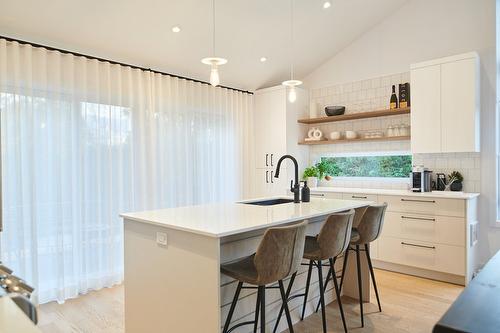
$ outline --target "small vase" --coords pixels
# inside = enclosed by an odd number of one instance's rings
[[[308,185],[310,188],[314,188],[318,186],[318,178],[316,177],[308,177],[307,180]]]
[[[450,186],[450,190],[453,191],[462,191],[462,187],[463,188],[462,182],[453,182]]]

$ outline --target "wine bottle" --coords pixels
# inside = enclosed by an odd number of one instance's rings
[[[398,99],[396,95],[395,89],[395,85],[392,85],[392,94],[390,100],[390,109],[394,109],[398,108]]]
[[[405,83],[403,84],[399,84],[399,107],[401,108],[405,108],[409,106],[409,83]]]

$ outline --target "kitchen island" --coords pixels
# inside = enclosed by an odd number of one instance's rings
[[[305,220],[309,221],[307,234],[314,235],[318,233],[327,216],[333,213],[366,206],[371,202],[317,198],[313,198],[309,203],[284,203],[266,206],[252,204],[257,200],[234,203],[203,205],[121,214],[124,219],[125,275],[125,328],[127,333],[144,332],[200,332],[215,333],[221,331],[221,325],[226,317],[236,285],[233,280],[220,273],[220,264],[254,253],[265,230],[274,226],[281,226]],[[241,293],[232,323],[253,320],[256,296],[254,290],[248,289]],[[271,291],[266,299],[267,321],[266,325],[271,331],[281,304],[279,293]],[[343,290],[344,294],[357,298],[358,292],[354,265],[350,262]],[[319,298],[317,276],[313,276],[306,314],[311,314]],[[299,320],[299,309],[303,298],[295,298],[289,305],[294,323]],[[363,279],[363,300],[369,301],[369,277],[367,267],[362,267]],[[302,267],[294,283],[293,294],[305,287],[305,275]],[[325,297],[327,304],[335,299],[331,289]],[[249,332],[253,328],[245,325],[234,332]],[[286,329],[285,320],[281,320],[279,331]]]

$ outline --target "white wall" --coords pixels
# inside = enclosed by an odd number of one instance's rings
[[[495,0],[410,0],[409,2],[303,79],[307,88],[318,88],[340,83],[350,82],[408,71],[411,63],[477,50],[481,58],[481,178],[480,183],[481,194],[479,208],[481,227],[481,261],[485,261],[494,253],[500,249],[500,228],[490,227],[496,218],[496,145],[495,141],[496,105],[496,67]]]

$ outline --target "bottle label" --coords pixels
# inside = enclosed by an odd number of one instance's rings
[[[395,102],[391,102],[390,105],[390,109],[396,109],[397,107],[397,103]]]

